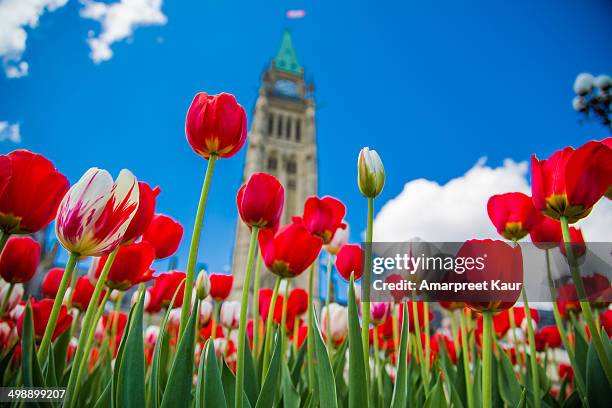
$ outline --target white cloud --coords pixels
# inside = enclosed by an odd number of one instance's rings
[[[10,124],[5,121],[0,121],[0,142],[9,141],[16,143],[20,143],[21,141],[20,128],[20,124]]]
[[[92,19],[101,23],[102,29],[101,33],[97,36],[90,31],[88,41],[91,51],[90,55],[95,64],[111,59],[113,55],[111,44],[130,38],[137,27],[153,25],[165,25],[168,19],[161,10],[163,0],[122,0],[109,4],[87,0],[81,0],[84,6],[80,13],[81,17]]]
[[[402,192],[396,197],[384,204],[376,216],[374,223],[374,240],[391,242],[404,241],[417,237],[433,242],[449,241],[461,241],[472,238],[499,238],[487,214],[486,205],[491,195],[514,191],[530,194],[531,188],[526,177],[528,168],[527,162],[517,163],[507,158],[501,167],[492,168],[486,165],[486,161],[483,157],[469,170],[463,175],[453,179],[443,185],[424,179],[418,179],[406,183]],[[611,239],[609,227],[612,223],[612,202],[604,198],[596,206],[591,215],[577,224],[583,231],[586,240],[593,242],[598,241],[607,241]]]
[[[26,48],[27,35],[26,28],[35,28],[38,24],[39,18],[47,11],[51,12],[64,6],[68,0],[2,0],[0,3],[0,55],[5,71],[6,76],[10,78],[18,78],[27,75],[28,71],[28,63],[21,60]]]

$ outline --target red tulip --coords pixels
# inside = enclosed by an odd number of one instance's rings
[[[276,229],[279,224],[283,209],[284,199],[284,189],[276,177],[265,173],[253,173],[248,180],[239,190],[237,196],[237,205],[240,216],[244,223],[251,227],[266,228]]]
[[[487,210],[489,217],[500,235],[509,240],[519,240],[526,236],[542,217],[538,211],[534,208],[531,197],[519,192],[512,192],[490,197],[487,204]]]
[[[557,247],[563,240],[560,221],[547,217],[542,217],[540,222],[535,227],[530,230],[530,237],[533,243],[540,249],[551,249]],[[571,226],[570,230],[574,228]]]
[[[124,243],[128,243],[140,237],[147,229],[153,218],[155,209],[156,198],[160,192],[160,188],[156,186],[153,190],[146,182],[138,181],[139,193],[139,203],[138,208],[127,229],[124,235],[123,240]]]
[[[44,299],[40,301],[33,299],[31,301],[32,314],[34,326],[34,333],[36,340],[41,340],[42,338],[50,316],[54,301],[51,299]],[[68,313],[66,306],[62,305],[60,311],[51,340],[54,340],[72,325],[72,318]],[[17,327],[20,337],[22,333],[23,323],[25,315],[25,310],[18,319],[17,322]]]
[[[593,275],[582,277],[583,282],[588,300],[596,308],[601,309],[605,309],[610,305],[612,298],[612,288],[609,279],[605,276],[595,272]]]
[[[354,273],[354,279],[356,280],[360,279],[363,274],[364,252],[360,245],[354,244],[344,244],[341,248],[337,255],[335,265],[339,273],[346,281],[350,280],[351,273]]]
[[[589,214],[593,206],[606,192],[612,183],[612,150],[602,142],[596,141],[591,141],[575,150],[571,146],[556,152],[547,160],[538,160],[534,155],[532,159],[532,193],[534,206],[548,216],[555,219],[559,219],[563,216],[568,218],[569,223],[574,223]]]
[[[182,225],[170,217],[162,214],[155,214],[146,231],[144,232],[142,240],[151,243],[155,249],[155,255],[156,259],[164,259],[174,254],[177,250],[180,244],[184,232]]]
[[[308,333],[308,325],[306,324],[301,324],[298,329],[297,332],[297,338],[295,338],[294,339],[292,331],[290,334],[290,339],[295,343],[296,343],[298,349],[302,347],[307,337]]]
[[[277,275],[285,278],[298,276],[316,260],[322,247],[323,243],[321,239],[310,234],[306,228],[300,223],[292,223],[283,227],[276,233],[269,229],[264,229],[259,232],[259,243],[263,259],[266,266],[270,271]]]
[[[215,300],[219,302],[227,299],[231,292],[233,284],[233,275],[227,274],[221,274],[213,273],[209,275],[210,283],[210,296]]]
[[[96,331],[101,331],[102,335],[106,332],[110,333],[112,330],[114,325],[116,324],[116,336],[120,338],[122,336],[125,329],[127,325],[128,315],[124,312],[110,312],[108,315],[102,316],[101,320],[99,323],[98,330]]]
[[[499,311],[507,309],[514,305],[520,296],[523,280],[523,267],[522,252],[520,246],[512,246],[504,242],[496,240],[468,240],[457,253],[457,258],[461,257],[465,258],[482,259],[483,267],[467,269],[462,275],[458,275],[463,282],[479,284],[480,283],[487,283],[486,287],[479,289],[463,291],[462,296],[470,308],[479,311]],[[509,285],[499,290],[493,287],[492,280]]]
[[[176,291],[177,293],[174,301],[173,308],[177,308],[182,306],[184,293],[184,281],[186,276],[184,272],[175,271],[171,271],[166,273],[161,274],[154,278],[154,285],[148,288],[150,296],[150,301],[145,310],[149,313],[155,313],[160,311],[162,307],[166,308],[169,307]]]
[[[8,156],[4,155],[0,155],[0,197],[10,182],[11,178],[12,171],[11,160]]]
[[[562,341],[560,333],[557,326],[552,325],[546,326],[539,330],[535,335],[536,351],[543,351],[547,348],[558,348],[562,346]]]
[[[569,318],[569,312],[577,314],[581,312],[581,307],[578,298],[577,294],[576,289],[573,283],[567,283],[558,288],[557,294],[557,305],[560,315],[564,318]]]
[[[43,156],[26,150],[17,150],[6,155],[11,161],[10,179],[7,183],[7,174],[6,161],[0,167],[0,185],[5,184],[4,189],[0,188],[0,227],[7,233],[15,233],[19,234],[36,232],[47,226],[55,217],[59,204],[69,188],[69,183],[65,176],[58,172],[52,163]]]
[[[416,328],[416,324],[415,315],[413,309],[413,303],[408,303],[407,308],[408,312],[409,328],[411,332],[414,332]],[[416,301],[417,308],[417,312],[420,326],[422,328],[424,327],[425,317],[425,310],[423,301]],[[430,309],[428,309],[428,318],[430,322],[434,320],[434,316]],[[400,312],[398,316],[399,321],[402,321],[403,317],[403,308],[399,308]]]
[[[212,155],[220,157],[230,157],[240,150],[246,141],[247,131],[247,120],[245,111],[242,106],[238,104],[234,96],[226,93],[211,95],[201,92],[195,96],[187,113],[185,129],[187,140],[195,152],[207,159]]]
[[[432,363],[441,352],[443,347],[445,347],[449,358],[454,365],[457,361],[457,352],[456,352],[453,340],[448,336],[440,333],[436,333],[430,338],[431,350],[431,356],[430,356]],[[424,333],[420,335],[424,337]]]
[[[570,237],[572,252],[575,257],[580,257],[585,254],[587,249],[582,232],[579,228],[571,227],[569,229]],[[565,256],[567,256],[565,246],[563,239],[558,243],[561,253]]]
[[[155,258],[155,249],[149,242],[140,242],[132,244],[122,245],[119,249],[112,265],[110,269],[105,283],[109,288],[123,291],[127,290],[136,284],[147,281],[153,278],[154,270],[150,269],[151,265]],[[95,271],[95,278],[99,277],[102,270],[109,256],[105,256],[98,259]]]
[[[295,288],[290,291],[287,306],[288,314],[295,317],[300,316],[304,314],[308,311],[308,295],[307,291],[302,288]]]
[[[82,311],[86,310],[90,302],[93,295],[94,289],[94,285],[90,282],[89,278],[85,276],[82,276],[77,279],[72,296],[72,305]]]
[[[346,224],[342,222],[346,212],[344,204],[336,198],[330,196],[326,196],[321,199],[315,196],[307,198],[304,207],[304,211],[302,219],[303,224],[310,233],[319,237],[323,240],[324,244],[329,244],[338,228],[345,228]]]
[[[462,309],[465,307],[465,303],[461,302],[447,301],[438,301],[439,305],[443,308],[447,310],[452,311]]]
[[[9,238],[0,256],[0,275],[6,281],[12,283],[21,283],[28,282],[34,275],[38,267],[40,256],[40,246],[38,242],[29,236],[24,236],[20,237],[14,236]]]
[[[612,137],[610,137],[605,139],[601,142],[609,148],[612,149]],[[605,195],[608,199],[612,199],[612,183],[608,188],[608,189]]]
[[[64,271],[64,268],[57,267],[49,270],[43,279],[41,286],[41,292],[44,297],[53,299],[56,297]]]
[[[273,294],[273,291],[269,288],[264,288],[259,290],[259,315],[265,324],[268,316]],[[276,324],[280,324],[282,319],[282,313],[284,298],[280,293],[277,297],[273,312],[273,319]]]
[[[563,379],[567,377],[568,381],[572,383],[574,376],[574,372],[572,366],[568,364],[564,363],[559,363],[558,370],[558,374],[560,379]]]

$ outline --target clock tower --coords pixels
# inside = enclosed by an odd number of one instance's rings
[[[263,74],[261,84],[252,119],[243,174],[243,184],[255,172],[265,172],[276,176],[285,188],[285,203],[280,225],[289,224],[293,215],[302,215],[305,198],[317,194],[317,150],[316,143],[314,85],[306,83],[304,76],[304,68],[299,64],[289,31],[285,31],[277,55]],[[244,284],[244,275],[250,236],[249,230],[238,217],[233,253],[232,272],[234,276],[234,288],[231,298],[239,298]],[[262,265],[261,280],[261,287],[272,287],[276,277]],[[294,286],[308,288],[308,271],[292,281]],[[319,288],[316,280],[314,288]]]

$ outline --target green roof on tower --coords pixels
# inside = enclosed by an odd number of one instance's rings
[[[293,46],[290,32],[286,29],[283,34],[281,45],[277,54],[273,61],[274,67],[280,70],[298,75],[303,73],[303,67],[299,63],[295,50]]]

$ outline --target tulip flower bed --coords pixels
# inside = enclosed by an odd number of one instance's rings
[[[339,407],[548,407],[609,406],[612,399],[612,320],[610,283],[604,275],[580,276],[582,233],[570,225],[587,216],[598,201],[612,197],[612,138],[589,142],[577,149],[566,147],[545,160],[532,159],[532,197],[514,192],[490,197],[487,213],[504,241],[469,241],[487,245],[502,245],[509,254],[521,254],[516,242],[528,236],[547,253],[558,248],[567,259],[572,278],[557,288],[550,284],[555,325],[538,326],[540,312],[530,307],[526,292],[518,290],[515,299],[431,302],[403,294],[394,302],[370,302],[374,203],[386,181],[382,161],[376,152],[365,147],[358,156],[357,186],[367,202],[365,245],[347,243],[346,206],[333,196],[308,198],[302,215],[281,226],[285,188],[272,174],[255,173],[237,192],[238,213],[251,232],[241,301],[228,300],[233,284],[233,275],[197,273],[196,268],[203,218],[217,160],[230,158],[243,147],[247,134],[246,113],[232,95],[199,93],[186,113],[186,138],[194,151],[208,161],[196,215],[186,271],[153,271],[152,262],[173,255],[183,236],[183,227],[167,215],[154,213],[158,190],[139,180],[128,170],[122,170],[114,181],[107,171],[92,167],[72,186],[46,157],[21,149],[0,157],[0,274],[3,280],[0,295],[0,379],[3,387],[65,388],[63,399],[48,404],[67,407]],[[55,220],[56,237],[70,257],[65,267],[46,271],[40,288],[28,288],[38,297],[25,296],[23,284],[31,280],[39,266],[40,244],[31,236]],[[320,310],[313,286],[316,261],[323,251],[328,255],[327,277],[333,265],[349,283],[347,307],[326,299]],[[292,287],[292,279],[306,272],[311,285],[306,289]],[[270,273],[276,276],[274,288],[260,288],[261,275]],[[91,257],[88,275],[78,276],[77,261]],[[436,323],[432,310],[438,309],[451,328]],[[121,308],[127,290],[133,293],[130,311]]]

